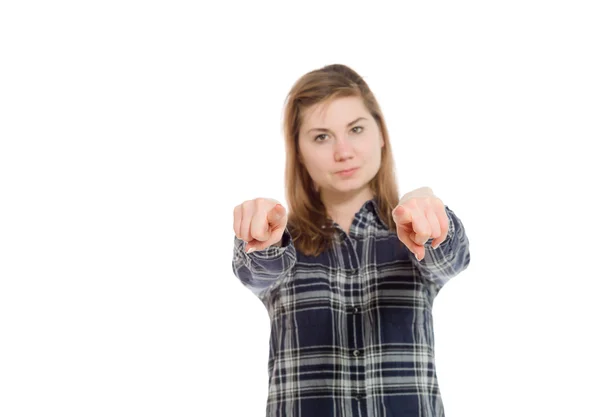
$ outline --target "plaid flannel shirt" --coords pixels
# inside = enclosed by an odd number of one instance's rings
[[[376,201],[372,198],[355,215],[348,234],[334,221],[336,230],[335,246],[317,257],[304,255],[295,249],[288,228],[284,232],[281,244],[247,254],[244,241],[234,237],[232,268],[236,277],[264,303],[271,321],[268,368],[269,381],[266,417],[340,417],[365,416],[444,417],[444,409],[437,378],[435,364],[432,307],[434,299],[445,283],[467,267],[470,261],[469,242],[462,223],[452,210],[444,206],[450,222],[447,238],[435,250],[431,246],[432,238],[425,245],[425,257],[420,263],[398,238],[395,230],[390,230],[382,221]]]

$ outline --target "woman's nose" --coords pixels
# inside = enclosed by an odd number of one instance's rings
[[[338,139],[336,139],[334,147],[335,149],[335,154],[340,157],[346,157],[351,154],[352,149],[349,141],[347,137],[342,137]]]

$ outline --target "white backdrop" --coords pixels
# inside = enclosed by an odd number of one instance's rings
[[[0,416],[265,416],[269,325],[266,309],[232,274],[233,207],[258,196],[279,199],[284,205],[282,113],[285,96],[296,79],[306,72],[335,62],[349,65],[365,78],[380,102],[389,127],[401,194],[428,185],[462,219],[471,244],[471,265],[443,288],[434,305],[437,372],[448,417],[589,415],[597,406],[599,360],[598,291],[598,153],[600,104],[598,11],[592,1],[420,2],[416,4],[383,2],[232,2],[225,3],[120,1],[95,2],[2,2],[0,14]]]

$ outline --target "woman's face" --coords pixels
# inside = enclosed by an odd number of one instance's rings
[[[327,107],[322,103],[314,105],[305,111],[299,133],[299,147],[300,157],[313,181],[321,192],[334,193],[342,193],[360,190],[374,178],[379,169],[381,161],[381,149],[384,145],[383,138],[376,122],[370,114],[359,97],[345,97],[336,99],[330,102]],[[352,173],[344,174],[339,171],[357,168]]]

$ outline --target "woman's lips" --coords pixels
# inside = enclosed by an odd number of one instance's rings
[[[354,168],[349,170],[341,171],[337,172],[336,174],[341,176],[344,177],[350,176],[354,174],[358,168]]]

